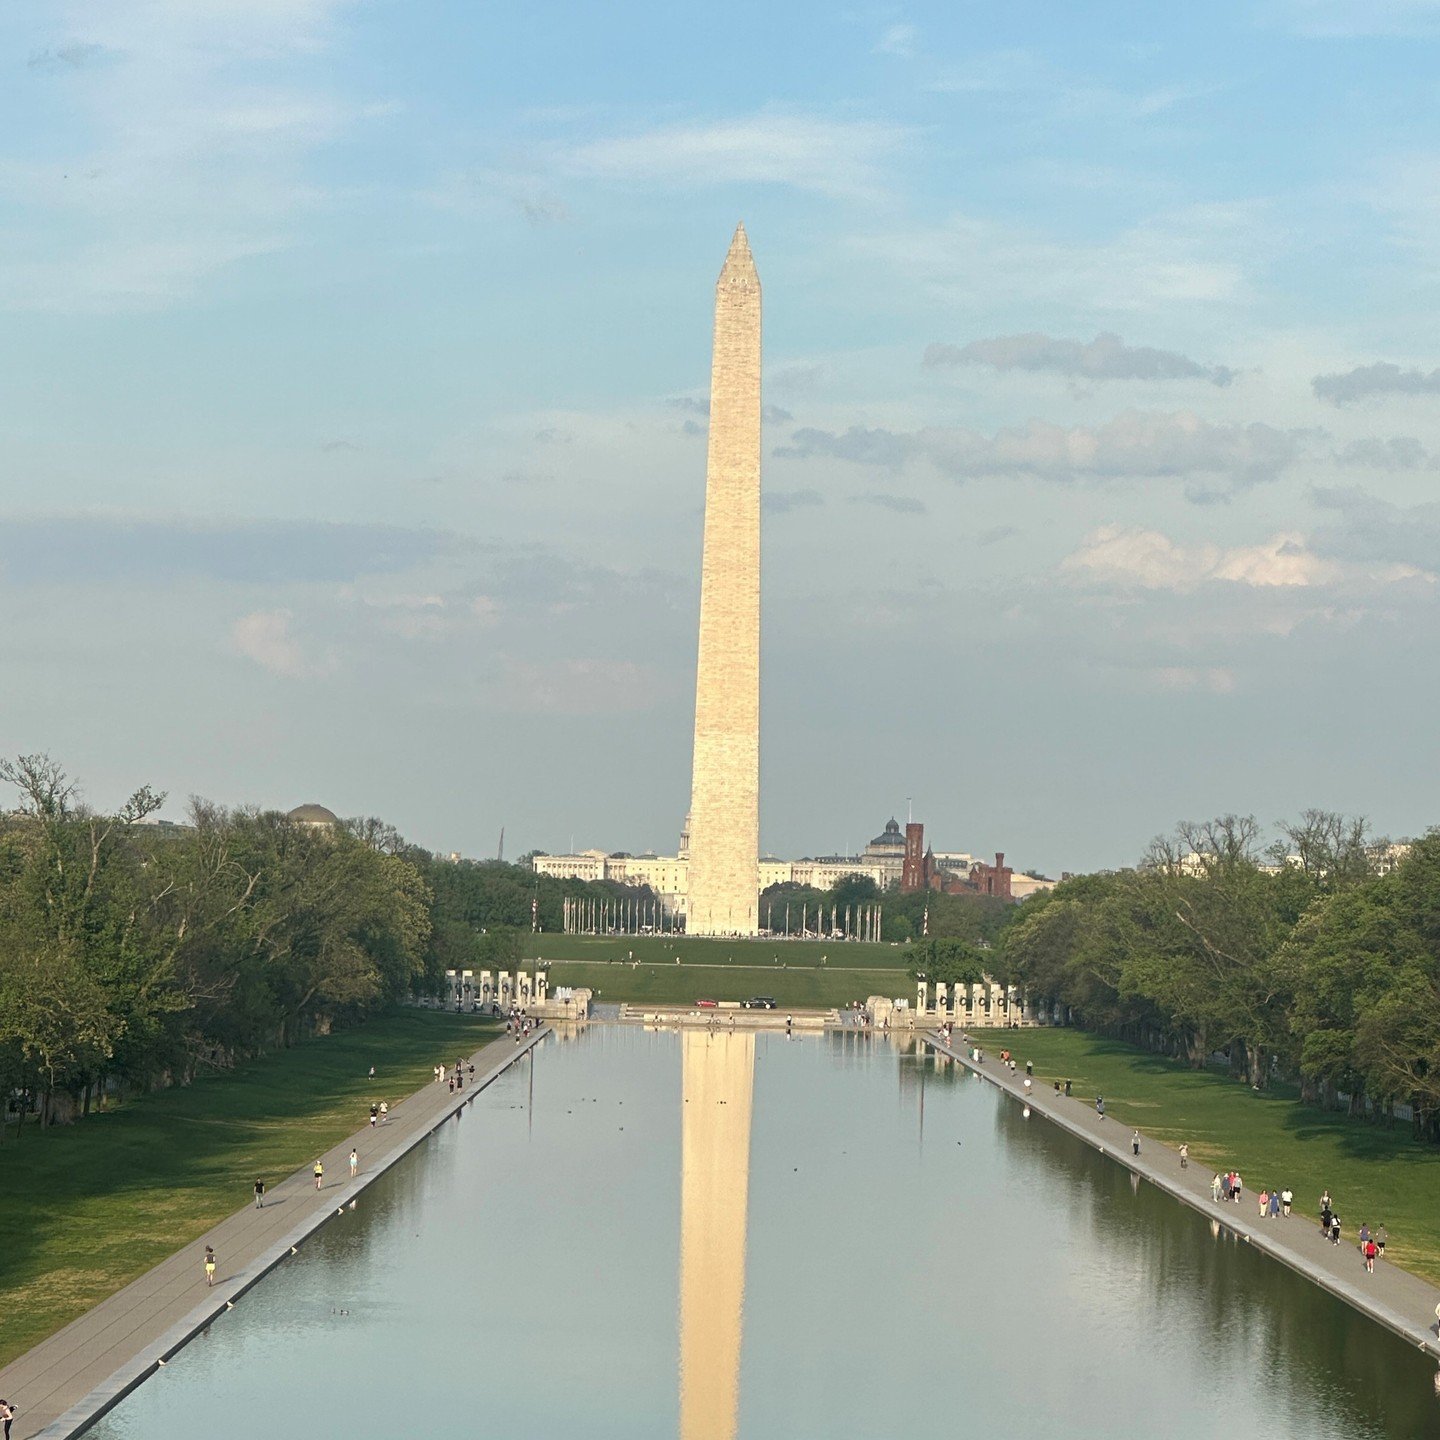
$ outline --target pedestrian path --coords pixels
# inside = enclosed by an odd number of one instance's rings
[[[970,1059],[970,1046],[960,1038],[948,1043],[934,1031],[919,1034],[936,1051],[951,1057],[1046,1118],[1225,1227],[1258,1250],[1287,1265],[1437,1358],[1440,1354],[1435,1318],[1440,1288],[1380,1260],[1374,1274],[1366,1274],[1352,1227],[1347,1239],[1337,1247],[1319,1234],[1318,1214],[1302,1213],[1302,1197],[1297,1195],[1292,1217],[1259,1218],[1256,1192],[1247,1190],[1239,1204],[1212,1199],[1212,1170],[1196,1163],[1182,1169],[1178,1150],[1145,1136],[1140,1156],[1131,1154],[1131,1128],[1097,1114],[1092,1102],[1077,1097],[1067,1098],[1037,1081],[1027,1096],[1023,1071],[1012,1072],[981,1046],[982,1062]],[[1303,1197],[1303,1204],[1314,1203],[1315,1197]]]
[[[58,1440],[78,1433],[130,1391],[330,1219],[336,1217],[371,1182],[457,1112],[518,1058],[532,1051],[549,1029],[543,1026],[521,1043],[504,1034],[467,1058],[475,1065],[475,1079],[454,1093],[441,1084],[428,1085],[394,1106],[383,1125],[363,1128],[321,1155],[325,1180],[317,1191],[310,1164],[268,1190],[262,1209],[249,1204],[1,1370],[0,1394],[19,1409],[11,1440]],[[218,1261],[214,1288],[204,1286],[203,1255],[206,1244],[214,1247]],[[352,1147],[361,1155],[358,1176],[350,1178],[348,1159]]]

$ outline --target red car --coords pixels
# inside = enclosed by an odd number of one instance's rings
[[[718,1008],[718,1002],[713,999],[702,999],[697,1000],[696,1004],[698,1008]]]

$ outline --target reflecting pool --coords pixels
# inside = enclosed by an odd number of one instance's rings
[[[1398,1339],[1127,1173],[955,1066],[880,1037],[660,1032],[599,1025],[577,1038],[552,1037],[391,1172],[89,1433],[110,1440],[383,1435],[786,1440],[908,1436],[940,1426],[1029,1440],[1279,1434],[1303,1440],[1440,1437],[1432,1364]]]

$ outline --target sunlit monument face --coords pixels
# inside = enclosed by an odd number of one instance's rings
[[[689,857],[687,931],[692,934],[756,934],[758,927],[759,651],[761,376],[761,287],[742,225],[737,229],[717,283],[707,467]]]

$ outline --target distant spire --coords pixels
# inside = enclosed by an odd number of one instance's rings
[[[741,221],[736,227],[721,273],[721,279],[744,284],[758,283],[758,276],[744,225]]]

